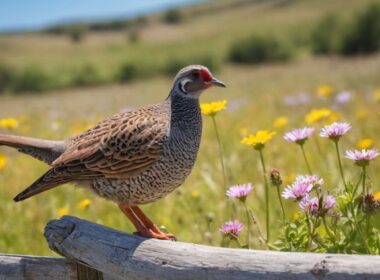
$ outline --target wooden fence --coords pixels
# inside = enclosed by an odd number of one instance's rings
[[[54,279],[58,280],[69,279],[99,279],[112,280],[125,279],[130,280],[153,279],[166,279],[170,280],[195,279],[243,279],[303,279],[380,279],[380,256],[370,256],[281,252],[238,249],[230,249],[198,245],[187,243],[147,239],[109,228],[70,216],[66,216],[58,220],[50,221],[45,229],[45,236],[51,249],[67,258],[55,258],[28,256],[6,255],[0,255],[0,279]]]

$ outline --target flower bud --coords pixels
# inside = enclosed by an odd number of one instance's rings
[[[271,182],[274,186],[278,187],[282,185],[282,182],[281,175],[278,169],[274,168],[272,168],[270,172],[270,178]]]
[[[368,194],[363,197],[365,198],[360,199],[363,212],[367,214],[373,214],[377,212],[380,208],[380,201],[375,199],[375,198],[373,194]]]

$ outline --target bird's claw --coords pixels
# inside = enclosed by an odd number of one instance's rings
[[[156,239],[165,240],[177,241],[177,239],[175,236],[175,235],[169,233],[157,232],[153,231],[150,229],[146,230],[148,231],[140,232],[134,232],[133,234],[148,238],[152,238]]]

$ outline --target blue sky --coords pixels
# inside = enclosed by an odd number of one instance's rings
[[[22,29],[36,29],[59,23],[77,20],[106,19],[119,18],[136,15],[145,14],[150,12],[162,10],[169,7],[179,6],[191,3],[204,1],[206,0],[58,0],[0,0],[0,31],[6,31]]]

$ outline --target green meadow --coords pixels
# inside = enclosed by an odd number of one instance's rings
[[[190,63],[210,63],[215,76],[227,84],[226,89],[212,88],[201,96],[202,103],[227,99],[227,109],[218,113],[216,119],[222,142],[228,186],[251,182],[254,188],[246,202],[256,215],[261,229],[265,232],[265,209],[263,178],[258,153],[253,149],[240,143],[245,134],[265,130],[276,131],[276,136],[266,144],[263,151],[268,169],[275,167],[279,169],[285,185],[291,184],[297,174],[306,174],[307,170],[298,147],[283,140],[284,133],[298,127],[310,126],[316,128],[316,132],[304,146],[313,172],[326,180],[323,188],[336,195],[342,186],[333,143],[318,136],[320,128],[334,121],[344,121],[352,124],[352,128],[340,141],[341,152],[359,147],[361,139],[373,140],[370,146],[379,148],[380,53],[347,57],[336,55],[313,55],[308,44],[308,34],[325,15],[331,14],[348,19],[374,1],[363,0],[275,1],[228,1],[221,0],[186,8],[182,11],[184,20],[177,24],[168,24],[161,21],[162,14],[147,16],[147,24],[138,29],[138,41],[132,42],[127,31],[88,32],[80,43],[73,43],[67,36],[40,32],[32,33],[6,34],[0,35],[0,63],[17,71],[38,69],[54,80],[54,86],[48,86],[41,91],[16,91],[6,88],[0,96],[0,118],[15,118],[19,124],[13,128],[0,127],[0,133],[6,133],[51,139],[63,139],[82,132],[100,120],[125,109],[160,102],[168,95],[176,70]],[[13,197],[39,177],[48,167],[43,163],[4,147],[0,147],[3,164],[0,163],[0,253],[53,255],[43,236],[44,227],[48,221],[64,214],[72,215],[124,231],[133,232],[134,228],[114,204],[72,185],[64,185],[19,203],[13,203]],[[181,187],[165,198],[141,207],[159,226],[163,226],[181,241],[220,246],[224,240],[219,230],[224,222],[233,218],[245,221],[244,208],[237,202],[227,200],[218,154],[218,147],[211,118],[204,116],[202,141],[196,165],[191,175]],[[293,52],[291,60],[258,64],[236,64],[228,59],[232,44],[252,34],[272,34],[284,40],[290,40]],[[281,211],[275,188],[270,187],[270,198],[272,242],[280,235]],[[373,193],[380,191],[379,159],[375,159],[368,168],[369,184]],[[351,160],[342,158],[347,181],[357,182],[361,171]],[[313,110],[322,108],[329,109],[331,113],[326,118],[310,123],[305,123],[305,116]],[[124,65],[133,65],[137,77],[132,80],[116,80]],[[296,203],[284,200],[287,219],[294,219],[300,211]],[[97,82],[72,84],[74,78],[87,71],[97,77]],[[251,248],[267,248],[260,242],[257,226],[252,227]],[[328,84],[333,91],[326,96],[318,96],[318,88]],[[350,101],[340,102],[336,97],[343,91],[350,92]],[[281,124],[275,121],[280,117],[288,121]],[[378,215],[373,220],[379,226]],[[242,240],[247,232],[243,231]]]

